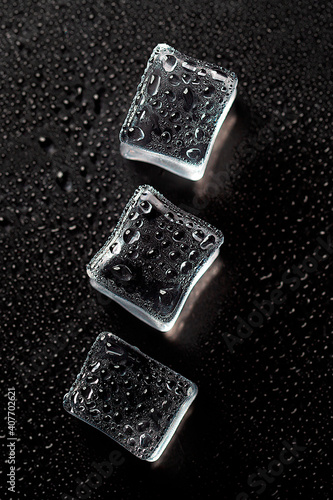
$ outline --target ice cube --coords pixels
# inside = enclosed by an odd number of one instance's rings
[[[117,302],[134,315],[162,332],[170,330],[176,321],[192,288],[216,258],[223,240],[223,233],[211,225],[175,206],[148,184],[137,189],[125,208],[116,227],[107,241],[88,264],[87,270],[92,286]]]
[[[185,413],[197,394],[197,387],[193,382],[158,362],[109,332],[103,332],[96,339],[77,378],[69,391],[64,397],[64,408],[70,413],[105,433],[136,456],[144,460],[153,461],[157,460],[165,449]]]
[[[236,95],[237,78],[234,73],[209,63],[190,58],[165,44],[159,44],[155,48],[150,58],[120,133],[120,152],[126,158],[133,159],[152,163],[188,179],[197,180],[203,176],[215,139]]]

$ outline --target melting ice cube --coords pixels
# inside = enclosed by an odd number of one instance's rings
[[[157,329],[164,331],[170,330],[175,323],[192,288],[216,258],[223,240],[223,233],[206,222],[182,210],[171,203],[151,186],[144,185],[138,188],[126,206],[115,229],[105,244],[86,267],[92,286],[117,302],[134,315]]]
[[[90,351],[78,377],[64,398],[64,408],[70,413],[105,433],[136,456],[144,460],[155,461],[161,456],[187,410],[197,394],[197,387],[193,382],[144,354],[139,350],[109,332],[103,332],[97,338]]]
[[[189,58],[166,44],[159,44],[155,48],[150,58],[120,133],[120,153],[127,158],[153,163],[188,179],[197,180],[203,176],[215,139],[224,121],[236,95],[237,78],[234,73],[209,63]]]

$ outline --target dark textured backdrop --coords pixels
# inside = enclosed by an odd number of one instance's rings
[[[97,480],[98,489],[91,489],[91,499],[151,499],[180,491],[185,498],[235,499],[241,491],[256,499],[260,486],[249,486],[248,477],[278,459],[286,441],[303,449],[281,472],[275,462],[275,475],[259,497],[280,500],[300,498],[326,499],[330,497],[329,421],[330,415],[329,301],[331,280],[329,273],[330,235],[333,231],[331,215],[331,75],[329,61],[332,14],[330,3],[245,1],[205,2],[194,0],[171,3],[79,0],[2,1],[0,26],[1,188],[2,345],[5,374],[0,386],[5,397],[8,385],[17,387],[17,492],[11,498],[30,499],[88,498],[87,493],[74,493],[80,481]],[[155,331],[91,290],[84,267],[109,234],[130,195],[139,184],[149,182],[171,200],[222,229],[226,237],[219,260],[191,298],[175,330],[169,336]],[[123,160],[119,154],[118,132],[150,52],[158,42],[166,42],[189,55],[225,66],[239,77],[239,94],[221,133],[205,178],[194,184],[152,166]],[[72,383],[96,335],[107,329],[199,384],[199,394],[188,417],[161,461],[153,465],[136,459],[99,432],[69,416],[62,408],[62,396]],[[99,484],[93,463],[105,461],[113,449],[121,452],[125,461]],[[279,288],[283,302],[260,321],[253,302],[266,300]],[[238,317],[256,324],[241,344],[237,335]],[[317,246],[323,258],[314,260]]]

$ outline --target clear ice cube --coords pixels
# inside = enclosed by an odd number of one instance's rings
[[[100,430],[113,439],[137,457],[149,461],[156,461],[165,449],[185,413],[197,394],[197,388],[195,384],[178,373],[156,361],[109,332],[103,332],[96,339],[76,380],[64,398],[64,408],[71,414]]]
[[[222,232],[211,225],[175,206],[153,188],[144,184],[137,189],[125,208],[116,227],[107,241],[88,264],[87,270],[92,286],[118,303],[134,315],[160,331],[169,331],[175,323],[192,288],[217,257],[223,238]]]
[[[159,44],[155,48],[150,58],[120,133],[120,152],[126,158],[133,159],[152,163],[181,176],[193,180],[199,180],[203,175],[216,137],[236,95],[237,78],[234,73],[212,64],[187,57],[166,44]]]

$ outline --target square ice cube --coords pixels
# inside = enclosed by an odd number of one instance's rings
[[[159,44],[155,48],[150,58],[120,133],[120,152],[126,158],[133,159],[152,163],[181,176],[193,180],[199,180],[203,175],[216,137],[236,95],[237,78],[234,73],[215,65],[190,58],[165,44]]]
[[[211,225],[175,206],[148,184],[137,189],[125,208],[118,223],[104,246],[100,249],[87,266],[87,270],[92,286],[117,302],[137,317],[159,330],[167,331],[172,328],[191,290],[195,284],[216,258],[223,240],[223,233]]]
[[[197,385],[176,372],[151,358],[111,333],[103,332],[96,339],[76,380],[64,398],[64,408],[70,413],[100,430],[124,447],[139,458],[150,461],[156,461],[165,449],[185,413],[197,394]]]

